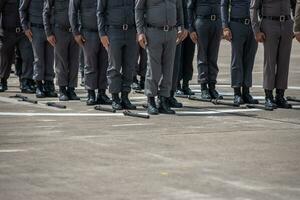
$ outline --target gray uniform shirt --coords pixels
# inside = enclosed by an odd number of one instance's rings
[[[250,18],[250,6],[251,0],[221,0],[221,10],[222,24],[223,28],[227,28],[228,27],[228,23],[230,18],[241,18],[245,19],[246,18]]]
[[[135,4],[135,0],[98,0],[97,7],[98,31],[99,29],[100,36],[102,36],[106,35],[105,28],[110,25],[116,25],[121,27],[122,25],[126,24],[132,27],[135,23],[134,8]]]
[[[197,16],[202,16],[215,15],[220,16],[220,4],[221,0],[188,0],[187,5],[188,18],[189,30],[190,32],[194,32],[195,30],[194,23]]]
[[[0,36],[3,36],[3,31],[6,29],[13,29],[17,27],[20,27],[20,20],[18,10],[19,4],[19,0],[0,0]]]
[[[43,0],[21,0],[20,2],[20,6],[19,10],[20,14],[21,24],[24,30],[28,30],[30,26],[30,23],[33,23],[42,25],[43,23],[43,19],[42,15],[43,9]]]
[[[294,11],[295,7],[296,0],[251,0],[250,11],[251,18],[253,30],[255,34],[259,32],[260,32],[260,24],[259,15],[262,16],[272,16],[272,17],[284,15],[291,15],[293,9]]]
[[[69,0],[45,0],[44,2],[43,19],[45,30],[47,36],[53,35],[53,24],[56,24],[62,27],[66,27],[66,28],[70,27],[70,25],[68,15]]]
[[[171,27],[178,26],[182,28],[183,28],[183,16],[182,1],[180,0],[136,0],[135,13],[136,24],[138,33],[144,33],[145,28],[148,24],[152,26],[158,27],[162,27],[167,25]]]

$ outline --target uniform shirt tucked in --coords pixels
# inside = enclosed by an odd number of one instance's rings
[[[146,0],[136,0],[135,12],[135,16],[137,28],[138,33],[143,33],[145,28],[148,24],[152,26],[158,27],[162,27],[167,25],[171,27],[178,26],[179,26],[183,29],[183,17],[182,0],[150,0],[152,1]]]
[[[30,28],[30,24],[37,24],[42,25],[43,23],[43,19],[42,15],[43,11],[43,5],[44,1],[42,0],[21,0],[20,4],[19,13],[20,11],[21,24],[24,30],[26,30]]]
[[[18,27],[20,27],[20,20],[18,10],[19,4],[19,0],[1,0],[0,3],[0,36],[3,36],[3,33],[5,29],[14,29]]]
[[[220,4],[221,0],[188,0],[187,4],[188,16],[189,31],[191,32],[195,31],[194,22],[197,16],[204,16],[215,15],[219,17],[220,17]]]
[[[228,27],[228,23],[230,20],[230,18],[240,18],[244,19],[246,18],[250,19],[250,6],[251,0],[221,0],[221,8],[222,24],[223,28],[224,28]]]
[[[121,27],[122,25],[126,24],[130,26],[134,26],[135,24],[134,8],[135,4],[135,0],[98,0],[97,9],[98,28],[100,35],[101,36],[102,36],[106,35],[105,28],[110,25],[116,25]]]

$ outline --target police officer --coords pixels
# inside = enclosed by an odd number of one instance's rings
[[[137,50],[136,33],[134,13],[135,0],[98,0],[97,9],[98,29],[102,44],[108,50],[109,64],[107,73],[109,86],[109,91],[112,95],[112,108],[116,110],[127,109],[136,109],[136,106],[130,103],[128,96],[131,90],[131,86],[135,69]],[[119,94],[119,93],[121,93],[121,100]]]
[[[219,71],[217,63],[220,43],[222,32],[222,27],[220,17],[220,0],[188,0],[188,6],[189,26],[190,36],[193,42],[198,44],[198,53],[197,57],[198,63],[198,81],[201,85],[201,97],[204,99],[215,99],[222,98],[216,90],[215,87],[217,80],[218,71]]]
[[[104,104],[111,104],[111,101],[106,94],[107,83],[107,79],[106,74],[108,62],[107,53],[99,38],[97,26],[97,0],[70,0],[69,17],[74,36],[77,43],[82,47],[84,52],[85,68],[85,87],[88,91],[88,96],[87,105]],[[98,89],[98,94],[96,99],[95,89]]]
[[[141,46],[147,49],[148,57],[148,65],[145,84],[145,94],[148,98],[148,114],[155,114],[162,113],[173,114],[176,112],[170,109],[167,99],[170,95],[171,88],[176,46],[176,41],[177,35],[179,40],[182,40],[183,34],[182,35],[183,23],[183,13],[181,0],[158,0],[154,1],[146,0],[136,0],[135,14],[138,34],[138,40]],[[159,108],[157,109],[155,102],[155,96],[159,95]]]
[[[33,77],[37,84],[36,95],[37,98],[50,97],[57,97],[53,81],[55,76],[53,62],[54,64],[54,55],[53,48],[48,42],[44,30],[42,12],[43,14],[43,0],[21,0],[21,4],[19,9],[20,13],[21,23],[27,37],[32,43],[33,50],[34,54],[34,73]]]
[[[22,30],[20,23],[20,19],[18,11],[19,4],[19,0],[1,0],[0,3],[0,66],[0,92],[4,92],[7,88],[7,80],[11,72],[11,66],[14,61],[16,48],[22,58],[20,66],[21,91],[25,93],[35,93],[34,89],[31,85],[31,82],[33,74],[33,55],[31,45],[29,41],[26,37]]]
[[[256,40],[264,45],[264,75],[263,87],[265,90],[266,99],[265,106],[267,110],[272,110],[276,105],[281,108],[291,108],[291,105],[287,103],[284,97],[285,90],[287,89],[290,57],[293,37],[294,36],[293,29],[293,21],[291,17],[291,8],[295,1],[293,0],[252,0],[250,9],[252,25]],[[273,98],[273,89],[276,88],[276,97],[274,102]],[[259,14],[261,17],[261,22],[259,19]]]
[[[297,3],[295,15],[295,29],[294,27],[295,36],[298,42],[300,42],[300,0],[298,0]]]
[[[57,84],[59,87],[59,101],[77,100],[81,99],[76,95],[75,91],[75,87],[77,87],[78,78],[79,56],[79,47],[74,39],[71,29],[68,16],[69,0],[45,0],[44,4],[43,19],[45,30],[47,37],[48,42],[54,47],[55,53],[55,69],[57,77]],[[52,24],[51,19],[54,19]]]
[[[249,9],[251,0],[221,0],[221,10],[223,33],[225,39],[231,42],[232,48],[231,71],[231,85],[234,90],[234,104],[239,105],[245,103],[253,104],[257,104],[259,102],[253,98],[250,94],[250,89],[249,89],[252,85],[252,72],[254,64],[255,57],[257,50],[258,46],[256,41],[252,30],[250,17],[250,13]]]

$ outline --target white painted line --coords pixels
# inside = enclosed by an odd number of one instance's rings
[[[254,112],[261,111],[261,109],[228,109],[226,110],[221,110],[205,111],[198,111],[200,112],[194,111],[181,111],[183,112],[178,111],[175,113],[180,114],[189,114],[202,115],[215,114],[232,113],[250,112]]]
[[[231,85],[221,84],[217,85],[217,87],[218,87],[229,88],[227,87],[231,88]],[[288,89],[299,90],[300,90],[300,87],[298,86],[289,86]],[[190,85],[191,88],[200,88],[200,85]],[[262,88],[262,86],[260,85],[254,85],[251,87],[256,88]]]
[[[5,149],[7,150],[4,149],[2,150],[0,150],[0,153],[11,153],[24,152],[28,150],[20,149],[9,149],[11,150]]]
[[[141,123],[139,124],[126,124],[112,125],[112,127],[122,127],[137,126],[143,126],[154,125],[152,124],[151,124],[147,123],[149,124],[143,123],[145,124]]]

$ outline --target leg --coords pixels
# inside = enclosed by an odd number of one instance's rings
[[[32,28],[33,35],[32,44],[34,56],[33,69],[34,70],[33,75],[34,80],[38,81],[42,81],[45,80],[45,57],[44,52],[46,51],[45,48],[45,43],[44,30],[36,28]]]
[[[68,83],[68,87],[74,88],[77,87],[78,81],[78,77],[79,59],[79,52],[80,50],[78,45],[75,41],[72,34],[69,33],[70,40],[68,50],[69,48],[69,53],[68,57],[69,61],[69,66]]]

